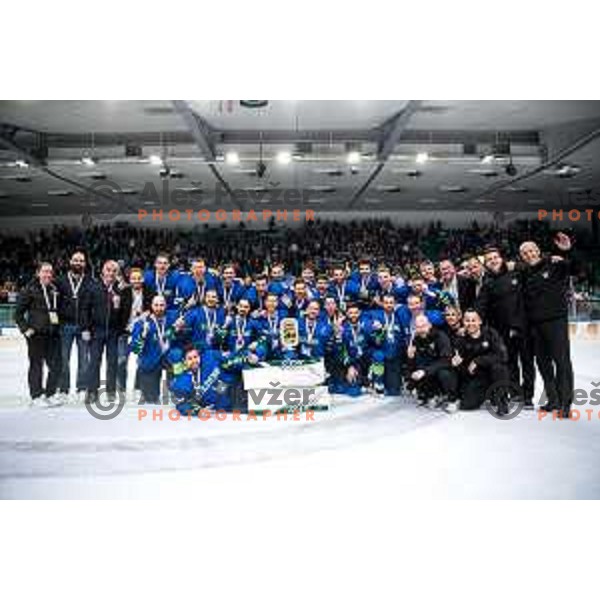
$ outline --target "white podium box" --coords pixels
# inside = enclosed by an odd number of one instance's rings
[[[310,364],[294,363],[286,363],[280,366],[265,365],[255,369],[243,370],[243,376],[244,388],[247,392],[248,402],[248,410],[257,412],[269,410],[274,413],[279,411],[304,410],[311,408],[327,408],[331,403],[331,398],[327,387],[323,385],[326,375],[323,360]]]
[[[326,377],[326,373],[323,360],[309,364],[292,363],[279,366],[266,365],[258,368],[243,370],[243,376],[244,390],[280,387],[310,387],[322,385]]]

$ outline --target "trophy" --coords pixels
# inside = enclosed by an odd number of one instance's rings
[[[288,350],[295,349],[299,344],[299,332],[297,319],[293,318],[285,318],[281,320],[280,329],[280,341],[283,350]]]

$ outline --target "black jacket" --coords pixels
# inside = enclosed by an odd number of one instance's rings
[[[488,272],[485,277],[476,303],[476,307],[482,319],[503,335],[513,330],[522,334],[526,331],[526,321],[522,285],[522,278],[520,273],[516,271],[509,271],[504,264],[499,274]]]
[[[91,293],[86,296],[82,314],[82,329],[94,332],[99,331],[115,331],[119,333],[123,333],[123,304],[122,300],[123,290],[120,290],[117,284],[113,285],[112,294],[113,300],[111,302],[111,295],[109,291],[102,281],[95,281]]]
[[[16,312],[16,323],[22,333],[24,333],[29,329],[33,329],[36,335],[48,335],[58,333],[58,326],[50,323],[49,311],[43,291],[42,286],[37,278],[29,283],[22,291],[19,295]],[[51,310],[55,308],[60,321],[62,311],[63,299],[56,285],[50,284],[47,289]]]
[[[450,367],[450,361],[452,354],[452,347],[448,337],[443,331],[433,328],[427,336],[423,337],[415,335],[413,342],[416,351],[414,359],[408,359],[408,364],[411,371],[422,369],[428,375],[433,375],[441,369]]]
[[[82,315],[83,308],[89,300],[88,297],[93,292],[95,284],[94,280],[87,274],[84,275],[76,297],[74,296],[67,273],[57,279],[56,285],[60,292],[63,299],[63,305],[62,324],[78,325],[82,326],[83,313]]]
[[[536,323],[557,319],[566,319],[568,315],[568,306],[567,295],[569,287],[570,263],[567,259],[553,263],[550,257],[544,257],[537,265],[533,266],[528,265],[521,267],[523,278],[523,290],[526,315],[529,322]]]
[[[490,327],[484,326],[481,329],[481,334],[478,338],[474,338],[467,334],[456,339],[456,349],[463,360],[461,364],[461,368],[466,369],[473,360],[479,367],[486,369],[489,368],[495,363],[505,364],[508,360],[508,356],[506,348],[502,339],[496,330]]]
[[[475,306],[477,295],[477,282],[472,278],[462,275],[457,275],[458,300],[460,307],[463,312]]]
[[[122,304],[121,311],[121,324],[120,326],[122,330],[126,330],[128,326],[133,299],[133,288],[130,286],[126,286],[121,293],[121,300]],[[152,299],[155,294],[145,286],[142,289],[143,298],[142,303],[142,309],[145,311],[150,311]]]

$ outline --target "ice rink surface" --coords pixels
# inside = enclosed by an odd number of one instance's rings
[[[28,408],[26,389],[26,351],[21,339],[0,338],[0,498],[155,498],[192,501],[206,499],[212,488],[234,481],[248,491],[275,480],[290,491],[313,485],[334,486],[350,495],[357,486],[377,494],[394,494],[407,499],[551,499],[600,498],[600,407],[588,404],[575,407],[581,412],[579,420],[565,421],[539,418],[536,412],[524,411],[508,422],[495,419],[486,411],[452,414],[415,407],[411,398],[393,398],[378,402],[368,397],[350,401],[339,397],[330,411],[316,412],[313,420],[246,420],[170,421],[165,410],[162,421],[147,416],[140,419],[139,407],[130,403],[117,418],[105,422],[92,418],[82,405],[69,405],[54,409]],[[600,380],[600,342],[577,340],[572,349],[577,388],[589,393]]]

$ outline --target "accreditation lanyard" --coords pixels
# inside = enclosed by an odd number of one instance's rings
[[[53,301],[51,305],[48,293],[47,287],[43,284],[41,284],[46,306],[47,307],[50,323],[53,325],[58,325],[57,302],[57,294],[56,290],[52,290]]]
[[[370,276],[368,275],[364,276],[362,276],[361,281],[361,292],[363,292],[363,293],[367,291],[367,283]]]
[[[340,307],[345,304],[344,303],[345,294],[346,286],[346,282],[344,282],[340,288],[340,286],[336,286],[337,293]]]
[[[68,278],[72,294],[72,298],[77,301],[78,297],[79,291],[83,281],[83,275],[77,279],[77,278],[73,277],[71,273],[68,273]]]

